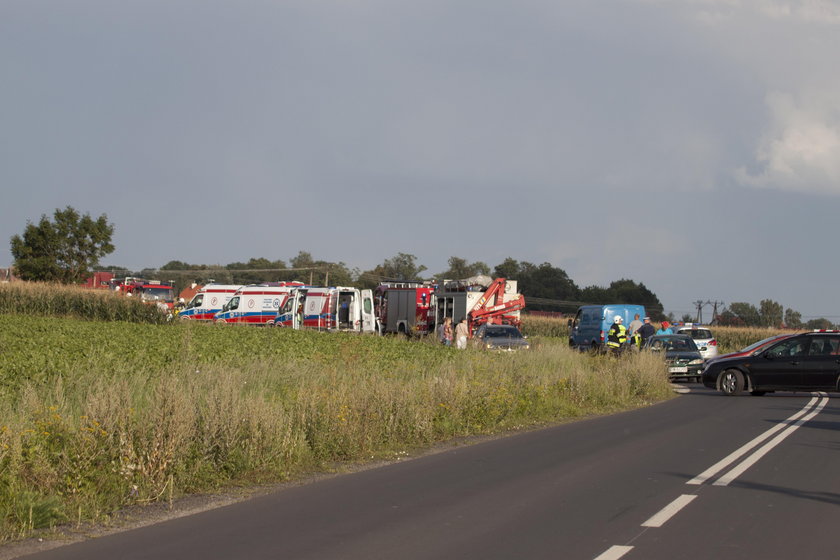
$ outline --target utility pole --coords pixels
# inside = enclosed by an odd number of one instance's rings
[[[701,323],[702,323],[702,308],[704,304],[703,300],[699,300],[692,303],[697,307],[696,321],[694,322]]]
[[[718,316],[718,306],[723,306],[725,302],[716,300],[714,301],[707,302],[708,304],[713,305],[713,314],[712,323],[716,323]]]

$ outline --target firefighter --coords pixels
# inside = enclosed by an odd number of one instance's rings
[[[622,316],[616,315],[613,323],[608,332],[607,342],[606,344],[609,350],[615,355],[619,355],[627,339],[627,332],[626,328],[623,324]]]

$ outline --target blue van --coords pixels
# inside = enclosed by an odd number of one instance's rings
[[[569,321],[569,343],[571,347],[580,349],[597,351],[601,350],[606,341],[607,332],[613,323],[616,315],[620,315],[626,328],[637,313],[642,320],[646,315],[645,308],[641,305],[617,304],[608,304],[606,305],[589,305],[581,306],[577,311],[574,318]]]

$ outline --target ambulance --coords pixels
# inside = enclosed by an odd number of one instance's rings
[[[366,333],[374,333],[377,329],[372,290],[361,290],[350,287],[301,287],[293,290],[277,312],[272,324],[276,326],[298,329],[302,328],[327,331],[346,331]]]
[[[264,325],[275,319],[281,306],[285,304],[290,292],[306,286],[301,282],[273,282],[246,286],[237,290],[230,299],[214,316],[215,323],[226,323]]]
[[[244,286],[241,285],[208,284],[201,288],[187,304],[185,308],[178,313],[178,318],[187,320],[210,321],[214,321],[214,315],[221,310],[224,305],[229,302],[237,290]]]

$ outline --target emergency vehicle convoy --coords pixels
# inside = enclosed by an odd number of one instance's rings
[[[235,291],[231,297],[212,318],[217,323],[235,323],[264,325],[275,319],[279,310],[293,290],[304,287],[303,282],[270,282],[261,284],[244,286]]]
[[[520,325],[520,312],[524,307],[524,297],[516,291],[516,282],[500,278],[492,280],[485,275],[455,282],[447,282],[442,285],[427,283],[382,283],[375,291],[344,287],[301,287],[290,291],[270,325],[297,329],[304,328],[333,331],[372,332],[417,335],[429,334],[448,317],[455,323],[466,317],[471,333],[484,323]]]
[[[209,284],[201,288],[178,314],[179,318],[187,320],[213,321],[215,314],[221,310],[224,304],[228,303],[233,296],[235,292],[245,286],[239,285]]]

